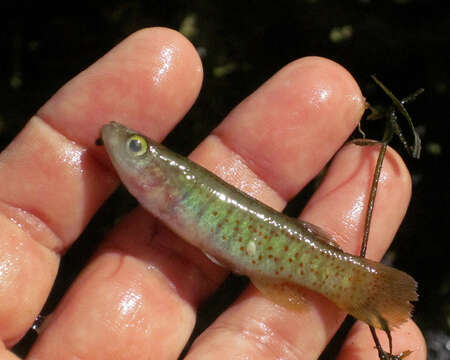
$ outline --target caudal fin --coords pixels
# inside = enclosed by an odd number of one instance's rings
[[[373,283],[373,289],[367,289],[368,295],[365,302],[354,308],[348,310],[351,315],[377,328],[385,330],[391,329],[398,326],[410,318],[413,307],[410,301],[416,301],[418,298],[416,281],[409,275],[401,271],[373,261],[365,260],[371,268],[375,270],[373,275],[377,278]]]

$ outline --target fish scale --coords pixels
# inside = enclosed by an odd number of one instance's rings
[[[320,283],[322,287],[326,281],[330,292],[335,282],[341,283],[341,277],[345,279],[349,277],[339,273],[339,265],[332,277],[327,276],[327,272],[317,270],[320,269],[333,269],[333,266],[326,266],[326,257],[322,255],[323,249],[316,245],[312,239],[308,241],[295,241],[299,238],[303,239],[309,235],[300,229],[293,231],[298,226],[292,219],[282,216],[278,219],[264,215],[264,211],[260,210],[261,217],[249,216],[247,207],[237,207],[232,205],[237,199],[209,188],[203,190],[201,194],[197,191],[184,198],[181,204],[177,206],[180,212],[179,217],[192,218],[198,225],[202,233],[198,235],[211,244],[218,244],[218,248],[211,255],[218,258],[224,258],[225,262],[233,267],[236,272],[252,272],[286,280],[297,279],[314,288]],[[283,222],[289,221],[289,230],[283,230]],[[338,250],[330,247],[328,251],[333,254]],[[226,250],[230,253],[226,258],[222,255]],[[195,204],[202,204],[197,210]],[[338,283],[338,291],[343,290]],[[210,198],[206,199],[206,194],[210,194]],[[349,274],[353,269],[348,269]]]
[[[417,299],[416,282],[408,274],[373,261],[346,253],[333,245],[333,241],[321,230],[314,225],[291,218],[265,205],[228,184],[207,170],[146,137],[115,122],[102,127],[102,139],[113,164],[123,183],[145,208],[161,220],[177,234],[193,245],[198,247],[214,261],[228,267],[235,272],[247,275],[262,293],[278,303],[298,310],[302,305],[302,286],[320,293],[357,318],[371,325],[385,330],[399,325],[409,318],[412,306],[409,302]]]

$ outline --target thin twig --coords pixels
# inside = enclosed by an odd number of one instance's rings
[[[370,195],[368,205],[368,209],[366,215],[364,229],[364,233],[362,245],[360,253],[360,257],[365,257],[367,248],[368,241],[370,230],[370,225],[372,217],[379,180],[381,172],[382,165],[386,151],[387,147],[387,142],[380,142],[381,146],[375,169],[374,176],[372,182]]]
[[[361,249],[360,254],[361,257],[365,257],[367,248],[371,221],[378,187],[383,161],[386,153],[387,147],[387,142],[380,142],[381,145],[375,169],[374,176],[372,182],[370,194],[368,203],[368,207],[365,219],[364,232],[363,240]],[[376,334],[375,330],[373,326],[369,326],[370,330],[376,346],[380,360],[387,360],[392,354],[392,339],[389,328],[387,326],[384,330],[388,336],[389,342],[389,355],[386,354],[382,347]]]
[[[401,100],[401,101],[374,76],[372,78],[383,90],[391,99],[393,103],[388,112],[385,131],[382,142],[375,142],[363,139],[364,140],[355,143],[362,145],[371,145],[379,143],[381,145],[372,182],[367,211],[365,219],[364,234],[360,254],[361,257],[365,257],[367,248],[373,211],[383,162],[386,152],[388,143],[392,140],[393,134],[397,135],[408,153],[414,158],[420,158],[421,144],[420,138],[415,129],[410,116],[404,106],[407,102],[417,99],[415,98],[425,90],[420,89],[411,95]],[[406,357],[412,352],[408,351],[398,355],[392,355],[392,337],[387,323],[383,326],[389,341],[389,353],[384,352],[373,326],[369,326],[380,360],[398,360]],[[403,115],[407,120],[414,137],[414,146],[410,147],[399,126],[396,113],[397,111]],[[376,118],[380,118],[380,113],[377,112]],[[368,108],[374,111],[374,108],[368,105]],[[359,127],[361,133],[365,135],[362,131]]]

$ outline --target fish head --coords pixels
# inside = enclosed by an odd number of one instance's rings
[[[101,140],[105,147],[113,165],[122,181],[132,194],[137,197],[142,191],[155,190],[166,180],[161,164],[164,160],[162,157],[165,148],[161,145],[148,138],[143,135],[116,122],[112,122],[101,127]]]

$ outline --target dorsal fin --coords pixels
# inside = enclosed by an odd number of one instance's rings
[[[297,220],[302,226],[318,240],[323,242],[333,247],[342,252],[343,251],[339,245],[336,241],[332,239],[331,235],[327,233],[327,232],[316,225],[313,224],[305,221],[299,220]]]

